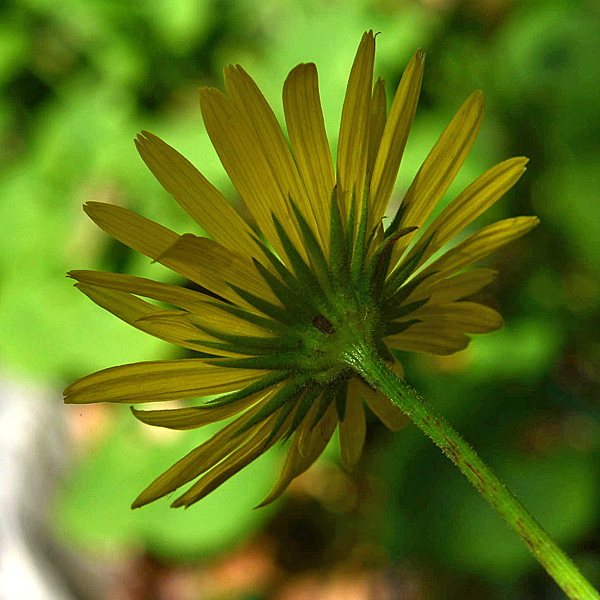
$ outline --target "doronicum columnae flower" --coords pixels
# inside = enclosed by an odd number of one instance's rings
[[[262,504],[273,501],[318,458],[338,427],[342,464],[351,470],[361,455],[366,429],[363,401],[387,427],[395,431],[406,421],[401,409],[361,379],[358,367],[366,349],[375,353],[400,375],[401,371],[392,350],[450,354],[466,348],[470,334],[489,332],[502,327],[501,315],[487,306],[463,299],[489,284],[497,273],[487,268],[466,269],[537,225],[536,217],[511,218],[484,227],[439,256],[439,250],[512,187],[525,170],[526,158],[511,158],[489,169],[455,198],[423,232],[422,227],[448,189],[472,147],[483,118],[483,94],[478,90],[467,99],[428,155],[387,228],[384,219],[418,101],[423,71],[423,53],[418,50],[404,71],[388,113],[383,80],[372,81],[376,38],[371,30],[363,35],[351,71],[342,112],[336,166],[332,159],[323,121],[315,64],[300,64],[291,71],[283,86],[283,101],[288,140],[256,84],[239,65],[225,69],[226,95],[211,87],[200,90],[200,104],[206,128],[224,167],[257,224],[255,232],[190,162],[159,138],[145,131],[135,141],[142,158],[163,186],[211,238],[179,234],[124,208],[90,201],[84,210],[109,235],[213,293],[209,294],[129,275],[86,271],[71,271],[77,287],[96,303],[138,329],[203,355],[197,358],[136,363],[105,369],[74,382],[65,392],[66,403],[116,402],[132,404],[213,396],[196,407],[132,411],[141,422],[183,431],[231,418],[223,429],[163,473],[132,504],[140,507],[196,480],[172,505],[186,507],[198,501],[282,439],[291,440],[281,477]],[[172,306],[168,310],[144,299]]]

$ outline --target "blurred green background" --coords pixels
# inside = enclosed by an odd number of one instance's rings
[[[476,338],[467,350],[451,357],[405,356],[406,377],[461,431],[596,584],[600,583],[600,5],[594,1],[299,0],[190,0],[119,2],[112,0],[9,0],[0,4],[0,223],[0,342],[3,371],[15,379],[34,380],[57,389],[94,370],[127,362],[182,356],[180,350],[127,327],[74,290],[63,274],[74,268],[120,271],[175,282],[167,271],[111,240],[85,217],[80,206],[89,199],[123,204],[182,233],[199,231],[147,171],[131,141],[140,129],[150,129],[184,154],[237,205],[238,200],[208,140],[198,107],[197,87],[222,85],[221,69],[230,62],[242,64],[255,79],[281,118],[281,88],[287,72],[299,62],[317,62],[327,129],[334,148],[348,72],[363,30],[378,30],[376,73],[386,79],[389,99],[414,49],[422,45],[427,54],[423,92],[395,192],[398,200],[453,113],[476,87],[485,90],[486,116],[477,144],[445,201],[494,163],[517,154],[531,157],[527,172],[514,190],[477,221],[476,227],[508,216],[537,214],[543,222],[535,231],[486,262],[502,274],[482,295],[506,317],[504,330]],[[136,423],[125,407],[63,407],[56,395],[54,410],[64,413],[69,432],[68,467],[51,501],[52,531],[57,542],[87,560],[119,563],[134,571],[154,592],[122,591],[115,598],[174,600],[209,598],[449,598],[523,599],[563,597],[516,538],[443,456],[411,426],[394,435],[370,421],[366,451],[356,473],[344,474],[331,451],[273,507],[253,512],[281,466],[282,450],[272,452],[189,511],[169,511],[168,500],[132,513],[128,504],[147,483],[211,432],[160,435]],[[107,599],[119,584],[106,584]]]

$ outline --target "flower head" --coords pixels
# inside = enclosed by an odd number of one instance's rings
[[[282,92],[289,143],[257,85],[239,65],[225,69],[226,95],[213,88],[201,89],[200,103],[208,134],[228,174],[259,228],[255,232],[193,165],[159,138],[145,131],[135,141],[142,158],[166,190],[212,238],[180,234],[116,205],[89,202],[84,210],[109,235],[210,291],[212,295],[129,275],[83,271],[71,272],[77,287],[102,307],[142,331],[202,354],[199,358],[138,363],[109,368],[76,381],[65,392],[66,403],[110,402],[137,403],[221,395],[194,407],[154,410],[131,410],[138,419],[150,425],[184,430],[235,417],[218,433],[184,457],[150,485],[132,505],[139,507],[198,479],[172,506],[188,506],[201,499],[280,440],[291,440],[283,473],[263,504],[273,501],[317,459],[339,426],[342,465],[351,469],[360,458],[366,430],[363,402],[393,431],[404,424],[403,412],[362,380],[355,369],[362,348],[369,347],[401,374],[392,349],[448,354],[464,349],[471,334],[493,331],[503,325],[499,313],[481,304],[463,299],[491,282],[497,273],[487,268],[464,269],[536,226],[536,217],[520,217],[497,222],[478,231],[437,258],[439,250],[514,185],[524,171],[526,158],[512,158],[490,169],[470,185],[422,232],[422,227],[451,184],[471,148],[482,122],[483,96],[478,90],[462,105],[422,165],[397,212],[386,227],[384,219],[417,105],[423,71],[423,53],[417,50],[403,75],[388,113],[383,80],[373,81],[375,38],[371,30],[363,35],[350,75],[343,108],[335,168],[326,137],[314,64],[300,64],[289,73]],[[166,310],[141,298],[169,304]]]

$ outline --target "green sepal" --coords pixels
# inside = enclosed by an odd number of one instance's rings
[[[281,323],[260,315],[254,313],[245,308],[242,308],[232,304],[226,304],[222,302],[208,301],[207,303],[246,321],[273,333],[285,335],[289,334],[289,328]]]
[[[335,398],[336,408],[338,415],[339,421],[344,421],[347,397],[349,381],[348,379],[343,379],[340,383],[335,392]]]
[[[300,294],[303,289],[302,283],[298,279],[284,264],[278,256],[272,251],[259,239],[255,238],[256,241],[263,251],[271,264],[279,275],[283,283],[293,291]]]
[[[304,390],[304,392],[299,400],[298,405],[291,424],[283,439],[284,443],[295,432],[310,409],[313,403],[320,393],[322,389],[318,384],[312,384]]]
[[[397,211],[392,221],[388,227],[385,232],[386,237],[387,237],[395,233],[399,226],[406,209],[406,205],[402,202],[399,206]]]
[[[349,261],[348,252],[342,219],[337,198],[337,186],[334,186],[330,200],[330,228],[329,253],[330,271],[334,285],[337,285],[345,279],[349,274]]]
[[[395,358],[381,337],[376,340],[376,345],[378,353],[382,357],[385,362],[389,362],[391,363],[395,362]]]
[[[327,386],[323,391],[319,400],[319,404],[316,411],[313,421],[310,427],[311,432],[316,426],[325,414],[330,405],[334,402],[335,398],[335,393],[337,389],[337,384],[335,383]]]
[[[279,221],[273,213],[272,217],[278,236],[283,246],[295,275],[302,284],[302,289],[305,294],[310,293],[313,300],[323,299],[324,295],[320,282],[313,271],[302,257],[292,242]]]
[[[431,237],[416,254],[393,272],[387,280],[385,286],[389,293],[386,295],[391,295],[404,284],[406,280],[410,277],[419,264],[427,249],[431,240]]]
[[[417,229],[417,227],[407,227],[389,237],[385,238],[377,248],[371,258],[364,280],[363,286],[367,285],[372,287],[375,298],[379,298],[383,289],[392,253],[393,247],[400,238]]]
[[[309,257],[318,274],[320,280],[325,288],[329,282],[329,267],[322,248],[310,226],[290,196],[290,202],[300,229],[305,245]]]
[[[436,273],[434,272],[416,277],[398,289],[396,293],[387,299],[382,308],[382,312],[386,318],[391,319],[388,315],[393,314],[396,309],[427,279]]]
[[[266,451],[274,437],[278,434],[281,428],[288,417],[290,413],[295,407],[296,403],[290,401],[286,403],[279,409],[280,413],[276,421],[272,427],[267,437],[263,443],[263,451]]]
[[[300,314],[309,321],[311,316],[315,314],[316,310],[310,303],[306,302],[306,298],[302,294],[296,293],[289,287],[274,275],[259,262],[253,259],[255,265],[261,276],[269,286],[273,292],[283,305],[287,308]]]
[[[197,407],[198,409],[207,408],[213,408],[230,404],[230,403],[244,399],[251,395],[266,389],[283,381],[291,376],[291,371],[277,371],[269,374],[239,390],[208,401]]]
[[[389,311],[386,315],[386,319],[390,322],[399,319],[408,315],[416,311],[423,306],[427,304],[430,298],[428,296],[427,298],[417,301],[402,305],[398,305],[393,311]]]
[[[287,352],[289,353],[272,354],[261,356],[252,356],[237,358],[221,358],[211,359],[207,361],[210,364],[235,368],[253,369],[262,370],[297,370],[298,365],[302,362],[303,356],[296,352]]]
[[[406,330],[413,325],[417,323],[422,322],[418,319],[413,319],[408,321],[398,322],[388,322],[385,327],[384,336],[389,336],[393,335],[398,334]]]
[[[248,355],[265,356],[282,352],[287,352],[299,349],[302,343],[300,339],[295,340],[294,344],[286,344],[284,343],[279,346],[265,347],[251,344],[253,339],[261,340],[265,338],[248,338],[246,343],[243,342],[244,336],[240,336],[240,342],[236,343],[229,342],[209,341],[200,341],[196,342],[217,350],[221,350],[243,355]]]
[[[295,401],[291,398],[298,393],[306,384],[309,381],[310,377],[306,375],[300,375],[290,380],[270,398],[265,402],[261,409],[239,428],[233,433],[231,437],[236,437],[252,428],[272,415],[277,410],[287,403],[290,405],[290,411],[295,405]]]
[[[354,190],[351,197],[350,208],[348,218],[346,226],[346,246],[348,250],[349,268],[352,263],[354,251],[354,243],[356,227],[356,208],[355,193]]]
[[[230,288],[243,299],[259,311],[277,321],[284,324],[291,325],[297,322],[294,314],[282,307],[279,307],[233,284],[229,283]]]

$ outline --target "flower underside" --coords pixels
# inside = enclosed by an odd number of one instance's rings
[[[535,217],[517,217],[486,226],[441,255],[442,248],[514,185],[525,170],[526,158],[512,158],[486,171],[449,204],[423,232],[424,224],[453,181],[475,139],[483,116],[483,95],[476,91],[462,106],[427,157],[387,229],[383,222],[417,104],[423,70],[423,54],[418,51],[404,72],[389,113],[382,79],[373,84],[374,34],[368,31],[363,37],[350,76],[343,110],[335,171],[325,134],[314,65],[302,63],[291,72],[283,87],[288,143],[271,109],[251,78],[238,66],[226,69],[227,96],[213,89],[201,89],[201,107],[207,130],[224,166],[259,226],[257,235],[222,196],[186,159],[157,137],[145,131],[135,141],[142,158],[166,190],[202,226],[212,239],[177,233],[121,207],[93,202],[86,204],[86,213],[110,235],[204,288],[213,296],[135,276],[73,270],[77,287],[103,308],[141,330],[203,355],[199,358],[141,363],[109,368],[78,380],[65,391],[66,402],[147,402],[219,396],[196,407],[161,410],[131,410],[138,419],[150,425],[186,430],[235,417],[222,430],[167,470],[135,500],[133,507],[142,506],[200,477],[172,506],[188,506],[201,499],[280,440],[292,439],[281,477],[263,504],[270,502],[317,459],[338,427],[342,465],[351,470],[360,457],[366,429],[363,401],[387,427],[395,431],[406,422],[400,410],[356,375],[360,352],[367,347],[401,374],[394,350],[449,354],[464,349],[471,335],[501,328],[502,320],[497,311],[466,298],[494,280],[495,270],[469,266],[536,226]],[[171,306],[167,309],[152,304],[143,297]]]

